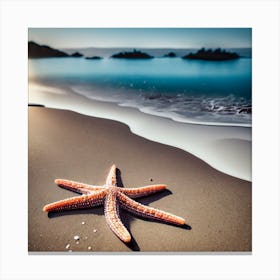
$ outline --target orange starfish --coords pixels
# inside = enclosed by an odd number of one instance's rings
[[[159,191],[166,189],[166,185],[153,185],[137,188],[121,188],[117,186],[117,169],[115,165],[112,165],[107,177],[106,182],[104,186],[94,186],[67,180],[61,179],[56,179],[55,183],[64,188],[84,195],[81,196],[76,196],[49,204],[43,207],[43,211],[49,212],[93,207],[99,205],[104,204],[106,221],[111,229],[123,242],[127,243],[131,241],[131,235],[125,227],[119,217],[119,206],[128,211],[146,218],[150,218],[177,225],[184,225],[185,221],[184,219],[166,212],[152,208],[137,202],[130,198],[146,196]]]

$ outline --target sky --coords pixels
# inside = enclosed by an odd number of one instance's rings
[[[224,48],[236,48],[251,47],[251,28],[29,28],[28,37],[29,41],[34,41],[39,44],[42,44],[57,48],[72,48],[95,47],[103,47],[107,48],[114,47],[163,48],[215,48],[219,47]]]

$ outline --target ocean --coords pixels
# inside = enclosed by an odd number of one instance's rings
[[[252,61],[250,57],[242,57],[238,59],[229,61],[215,61],[185,60],[179,57],[172,58],[162,57],[140,60],[104,58],[99,60],[89,60],[83,58],[61,58],[29,59],[29,78],[39,82],[70,87],[74,93],[85,96],[90,99],[115,103],[120,106],[136,108],[145,113],[171,119],[177,122],[204,124],[246,126],[251,126],[252,118],[252,87],[251,83],[252,75]]]

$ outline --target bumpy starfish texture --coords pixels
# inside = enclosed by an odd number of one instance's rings
[[[166,189],[166,185],[153,185],[137,188],[126,188],[118,187],[117,182],[117,174],[116,176],[117,169],[115,165],[113,165],[109,172],[104,186],[96,186],[85,184],[63,179],[56,179],[55,183],[61,187],[78,193],[83,195],[73,197],[55,202],[44,206],[43,211],[47,212],[68,210],[94,207],[103,204],[104,204],[104,210],[107,223],[111,229],[123,242],[127,243],[131,241],[131,235],[125,227],[122,222],[119,215],[119,206],[132,213],[146,218],[150,218],[177,225],[184,225],[186,221],[182,218],[174,215],[139,203],[130,198],[143,197]]]

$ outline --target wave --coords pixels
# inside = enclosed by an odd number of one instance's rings
[[[73,91],[86,97],[95,100],[115,103],[123,107],[127,107],[136,108],[140,111],[149,114],[171,119],[178,122],[197,124],[218,125],[229,125],[251,127],[252,115],[252,108],[251,101],[241,96],[237,96],[233,94],[229,94],[225,96],[208,96],[205,94],[177,93],[176,94],[147,92],[140,90],[128,90],[123,88],[115,89],[105,89],[91,86],[76,86],[71,87]]]

